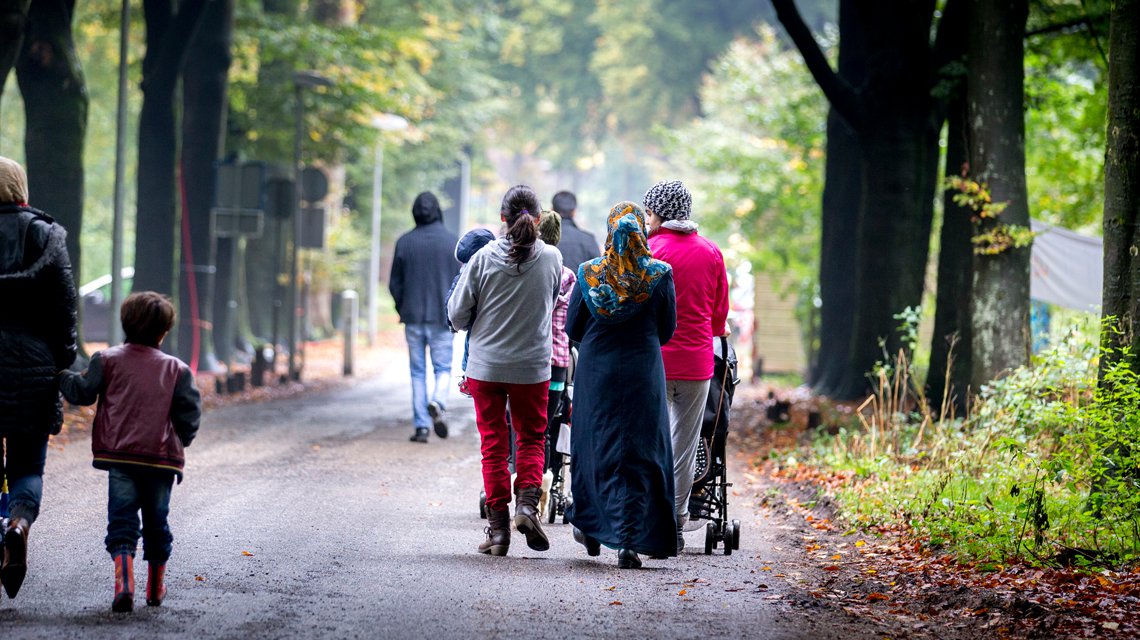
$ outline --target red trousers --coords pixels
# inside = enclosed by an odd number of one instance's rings
[[[515,490],[541,486],[545,457],[545,433],[547,422],[548,381],[531,384],[513,384],[481,381],[467,378],[475,406],[477,426],[481,439],[482,469],[487,508],[497,511],[508,509],[511,498],[511,487],[508,460],[510,449],[506,412],[509,400],[511,413],[511,422],[516,435]]]

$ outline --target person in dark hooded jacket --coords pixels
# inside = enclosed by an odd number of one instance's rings
[[[9,597],[15,598],[25,577],[29,528],[39,515],[43,486],[42,481],[49,435],[59,434],[63,420],[57,373],[73,364],[76,356],[76,316],[77,298],[66,243],[66,231],[47,214],[28,206],[27,177],[21,165],[7,158],[0,157],[0,301],[0,413],[0,458],[9,489],[9,524],[3,532],[3,559],[0,568],[0,579]]]
[[[408,345],[412,384],[414,433],[410,439],[415,442],[427,442],[429,427],[434,424],[436,435],[442,438],[447,437],[448,429],[444,418],[452,363],[452,334],[447,323],[446,300],[450,286],[461,267],[454,254],[458,238],[444,227],[439,202],[431,192],[422,192],[415,198],[412,211],[416,227],[399,238],[395,248],[389,286],[400,320],[405,326],[405,334]],[[426,358],[429,350],[436,383],[429,401],[427,392]]]

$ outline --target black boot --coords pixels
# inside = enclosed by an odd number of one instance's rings
[[[600,542],[594,538],[586,534],[575,526],[573,529],[573,536],[574,540],[585,547],[587,552],[588,556],[594,557],[600,555]]]
[[[487,509],[488,526],[485,530],[488,538],[478,546],[479,553],[489,554],[493,556],[506,556],[509,549],[510,541],[510,512],[508,508],[500,511]]]
[[[642,563],[637,553],[629,549],[620,549],[618,553],[618,567],[624,569],[638,569],[642,567]]]
[[[547,537],[540,525],[537,506],[541,496],[541,487],[530,487],[519,490],[516,499],[516,514],[514,520],[514,524],[518,531],[524,535],[528,546],[532,549],[538,551],[545,551],[549,549],[550,545]]]
[[[427,443],[428,439],[429,430],[426,428],[417,428],[415,432],[409,439],[410,442]]]
[[[9,598],[15,598],[21,586],[27,571],[27,554],[28,534],[30,526],[28,519],[18,516],[13,516],[10,520],[7,528],[3,535],[3,560],[0,566],[0,579]]]

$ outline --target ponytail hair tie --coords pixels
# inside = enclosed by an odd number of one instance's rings
[[[524,215],[530,215],[529,209],[523,208],[520,213]]]

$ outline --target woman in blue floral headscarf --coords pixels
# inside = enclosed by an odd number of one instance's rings
[[[572,446],[573,473],[571,482],[574,501],[568,514],[577,540],[585,545],[590,556],[598,555],[601,544],[618,550],[618,567],[640,568],[639,553],[664,558],[677,554],[671,439],[664,391],[665,381],[660,347],[670,339],[675,327],[675,294],[670,266],[652,258],[648,248],[644,211],[633,202],[621,202],[610,210],[605,255],[579,266],[578,286],[570,302],[566,328],[570,339],[580,343],[574,402]]]

